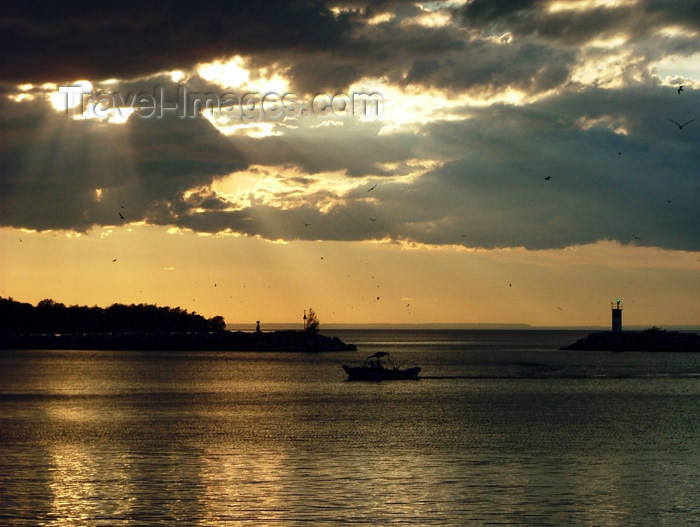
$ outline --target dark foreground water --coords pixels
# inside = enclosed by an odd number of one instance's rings
[[[369,525],[692,526],[700,524],[700,354],[565,352],[556,349],[581,337],[582,332],[488,331],[328,331],[358,345],[360,352],[314,354],[185,352],[0,351],[0,526],[264,525]],[[394,358],[423,366],[422,380],[374,383],[346,381],[341,363],[356,362],[376,351],[391,351]]]

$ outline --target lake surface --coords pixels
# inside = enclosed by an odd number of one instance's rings
[[[31,351],[0,350],[0,524],[8,526],[100,526],[173,525],[232,526],[363,525],[692,526],[700,522],[700,354],[573,352],[556,349],[586,334],[574,331],[400,331],[350,330],[323,332],[358,345],[359,352],[323,353]],[[420,381],[348,382],[340,364],[356,362],[377,351],[390,351],[396,362],[423,366]]]

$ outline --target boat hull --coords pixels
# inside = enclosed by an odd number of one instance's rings
[[[370,367],[357,367],[342,365],[343,368],[348,375],[350,379],[379,381],[384,380],[398,380],[417,379],[421,368],[415,367],[404,369],[393,369]]]

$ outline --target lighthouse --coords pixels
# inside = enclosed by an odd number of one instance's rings
[[[622,332],[622,307],[621,300],[617,298],[616,303],[611,301],[612,317],[612,332]]]

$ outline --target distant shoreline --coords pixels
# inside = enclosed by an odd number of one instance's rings
[[[224,331],[206,332],[174,332],[160,331],[85,333],[64,333],[48,334],[5,332],[0,333],[0,349],[87,349],[120,351],[124,350],[167,351],[350,351],[356,351],[354,344],[346,344],[336,337],[330,337],[305,331],[289,331],[259,332]]]

